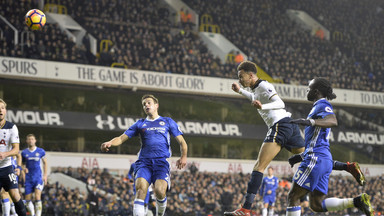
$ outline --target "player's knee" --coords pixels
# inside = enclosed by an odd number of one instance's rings
[[[157,199],[161,200],[165,198],[166,194],[166,189],[165,189],[161,187],[156,187],[155,190],[155,195]]]
[[[315,212],[324,212],[323,208],[322,207],[321,203],[315,202],[310,202],[310,208]]]
[[[287,199],[288,199],[288,202],[290,206],[298,205],[299,201],[300,201],[300,197],[297,195],[296,194],[296,193],[291,190],[292,191],[289,191]]]

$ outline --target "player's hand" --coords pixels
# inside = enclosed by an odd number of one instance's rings
[[[312,122],[308,119],[301,118],[299,119],[295,119],[290,121],[290,123],[299,124],[299,125],[308,126],[312,126]]]
[[[258,109],[261,109],[262,107],[262,105],[260,101],[258,100],[253,100],[251,104],[253,104],[251,105]]]
[[[102,143],[100,148],[102,152],[108,152],[110,147],[111,147],[111,143],[112,144],[109,140],[109,142],[106,142]]]
[[[0,160],[3,160],[8,157],[6,152],[0,152]]]
[[[288,159],[288,161],[291,166],[291,169],[294,165],[295,164],[301,162],[303,159],[301,155],[302,154],[296,154],[292,156]]]
[[[182,157],[176,161],[176,167],[179,169],[181,169],[185,167],[186,165],[187,159],[186,157]]]
[[[269,190],[268,189],[267,194],[271,194],[272,192],[273,191]]]
[[[232,90],[236,92],[237,93],[239,93],[240,89],[240,85],[239,84],[235,82],[235,83],[232,84]]]
[[[44,185],[47,185],[47,175],[44,175],[43,178]]]
[[[25,168],[24,170],[26,174],[30,172],[29,171],[28,168]]]
[[[15,168],[15,170],[14,170],[16,175],[19,176],[21,172],[19,168]]]

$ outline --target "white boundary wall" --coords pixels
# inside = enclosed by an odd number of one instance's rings
[[[201,95],[212,95],[226,97],[241,97],[241,95],[234,93],[231,89],[232,83],[238,81],[234,79],[216,78],[212,77],[194,76],[147,71],[126,69],[122,69],[89,65],[66,63],[50,61],[33,60],[18,58],[4,57],[0,56],[0,77],[16,79],[42,81],[60,83],[65,83],[96,86],[100,87],[105,86],[120,88],[126,88],[155,91],[163,91],[175,93],[181,93]],[[340,89],[333,89],[337,97],[331,104],[359,107],[384,109],[384,92],[359,91]],[[306,97],[307,86],[292,85],[284,84],[274,84],[277,91],[283,100],[289,102],[307,102]]]
[[[125,175],[128,171],[131,164],[137,159],[137,155],[121,155],[104,153],[106,154],[71,153],[53,152],[47,152],[47,158],[49,167],[49,171],[53,167],[67,167],[71,166],[73,168],[81,167],[90,169],[97,168],[103,169],[106,168],[112,172],[121,175]],[[250,173],[254,167],[255,160],[243,160],[221,159],[197,158],[188,158],[188,164],[194,163],[198,167],[199,171],[204,172],[233,173]],[[273,161],[271,164],[275,171],[275,175],[280,177],[284,176],[287,177],[291,177],[299,166],[297,165],[292,169],[287,161]],[[384,174],[384,165],[360,164],[361,168],[367,178],[368,177],[379,176]],[[176,171],[176,163],[177,157],[173,157],[169,159],[172,171]],[[349,173],[341,171],[334,171],[331,175],[350,175]]]

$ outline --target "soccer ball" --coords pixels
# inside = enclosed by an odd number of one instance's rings
[[[33,30],[38,30],[42,29],[46,22],[46,18],[45,14],[41,11],[37,9],[33,9],[28,11],[25,17],[25,22],[28,27]]]

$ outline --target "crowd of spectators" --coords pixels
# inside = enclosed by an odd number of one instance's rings
[[[171,216],[180,215],[193,216],[222,215],[223,211],[237,208],[242,202],[244,193],[250,175],[240,173],[236,174],[200,172],[196,170],[192,171],[172,172],[172,185],[170,190],[167,194],[168,200],[166,215]],[[132,211],[132,205],[134,197],[132,187],[132,183],[124,176],[113,176],[108,170],[76,168],[57,168],[54,172],[61,172],[86,183],[92,182],[95,186],[89,186],[90,194],[95,193],[98,201],[97,206],[98,215],[129,215]],[[50,183],[43,191],[44,209],[45,215],[88,215],[90,212],[90,196],[84,193],[80,193],[78,189],[72,189],[66,188],[57,183]],[[331,176],[330,180],[328,197],[355,197],[364,191],[373,197],[371,201],[378,216],[384,213],[384,204],[382,191],[384,191],[383,176],[379,177],[369,178],[366,186],[362,187],[358,185],[352,177],[335,176]],[[285,215],[286,207],[286,198],[291,185],[290,182],[291,177],[280,178],[279,186],[276,192],[277,196],[275,210],[275,215]],[[344,211],[334,212],[331,215],[362,215],[357,209],[349,209]],[[262,203],[261,198],[258,194],[254,206],[254,215],[261,215]],[[308,208],[302,208],[306,213],[303,215],[311,215],[313,214]],[[100,191],[96,192],[91,192],[101,190],[113,194],[108,196],[104,194]],[[154,208],[150,205],[149,209]]]
[[[293,0],[287,1],[283,0],[277,1],[256,1],[248,0],[239,2],[227,0],[225,5],[219,0],[208,1],[200,0],[184,0],[199,14],[210,14],[213,18],[213,24],[219,25],[222,33],[247,54],[250,59],[256,61],[272,76],[283,79],[285,83],[296,83],[305,85],[313,76],[321,76],[328,77],[333,83],[335,87],[342,88],[376,91],[383,91],[382,83],[384,67],[383,52],[383,44],[384,40],[381,36],[384,32],[382,27],[384,13],[382,12],[383,2],[378,0],[352,1],[297,1]],[[310,32],[304,31],[288,18],[286,9],[296,9],[305,11],[330,30],[331,35],[336,31],[341,32],[343,36],[337,40],[333,38],[329,41],[311,36]],[[217,7],[220,3],[221,7]]]
[[[382,29],[383,5],[379,0],[371,0],[347,2],[324,1],[320,2],[314,1],[257,1],[248,0],[239,2],[231,1],[221,4],[219,0],[209,1],[190,0],[186,1],[198,14],[210,14],[213,18],[213,24],[219,25],[222,33],[273,77],[282,80],[286,83],[306,85],[308,81],[315,76],[324,76],[332,80],[334,87],[352,89],[379,91],[383,89],[382,83],[384,66]],[[14,47],[9,43],[12,39],[9,29],[3,24],[2,28],[5,33],[0,46],[2,55],[34,58],[110,66],[114,62],[121,63],[130,68],[194,75],[234,78],[237,74],[233,73],[236,64],[231,62],[223,63],[209,51],[196,32],[191,30],[190,26],[185,26],[175,21],[174,17],[178,16],[178,12],[172,12],[160,1],[141,1],[137,0],[121,1],[78,1],[64,0],[56,3],[64,5],[68,9],[68,13],[76,20],[91,34],[97,38],[98,42],[105,39],[113,41],[109,49],[101,51],[96,57],[89,53],[89,42],[86,37],[83,45],[77,45],[61,32],[56,25],[47,25],[42,32],[35,32],[24,44]],[[341,31],[342,37],[329,41],[311,36],[310,32],[301,29],[286,16],[286,9],[297,9],[304,10],[320,22],[333,33]],[[30,1],[21,1],[21,4],[15,7],[16,2],[2,0],[2,12],[8,20],[20,29],[26,30],[20,18],[25,14],[25,10],[34,6]],[[363,25],[364,31],[360,30]]]

